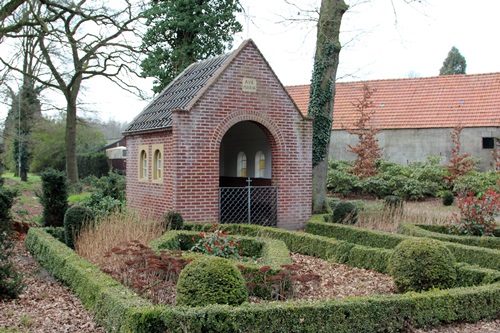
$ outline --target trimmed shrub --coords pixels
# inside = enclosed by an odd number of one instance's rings
[[[68,247],[74,249],[74,244],[81,230],[85,223],[91,223],[94,218],[94,215],[90,209],[86,207],[80,206],[73,206],[66,211],[64,218],[64,228],[65,242]]]
[[[454,264],[455,259],[449,249],[439,241],[425,238],[415,238],[406,240],[397,245],[389,261],[389,271],[392,276],[397,289],[400,292],[416,291],[417,292],[428,290],[435,288],[444,289],[454,287],[456,278],[456,270]]]
[[[180,213],[178,213],[174,211],[169,211],[164,217],[164,225],[166,230],[182,230],[184,225],[184,221]]]
[[[452,192],[448,190],[442,192],[441,195],[442,202],[444,206],[450,206],[453,204],[454,200],[454,196]]]
[[[482,319],[497,319],[500,296],[500,283],[495,283],[481,286],[396,295],[380,295],[308,302],[267,302],[259,304],[245,303],[238,307],[220,305],[192,308],[153,305],[104,273],[48,234],[44,229],[30,228],[26,240],[27,246],[40,263],[53,275],[74,290],[86,308],[92,311],[99,322],[109,332],[190,332],[194,333],[209,332],[258,332],[262,333],[289,332],[361,332],[365,333],[386,332],[402,332],[410,325],[417,328],[427,328],[453,322],[476,322]],[[330,251],[325,252],[329,244],[339,246],[338,241],[317,236],[277,229],[240,224],[226,226],[236,231],[243,231],[248,234],[277,237],[287,241],[294,251],[305,254],[319,253],[324,258],[332,257]],[[495,272],[481,271],[481,275],[468,276],[464,285],[469,285],[497,280]],[[187,228],[199,230],[209,230],[211,225],[185,223]],[[468,267],[459,267],[460,273],[464,272]]]
[[[334,223],[353,224],[357,223],[358,219],[358,208],[351,202],[339,202],[333,211],[332,218]]]
[[[214,257],[208,257],[196,260],[188,264],[181,272],[177,285],[176,303],[179,305],[194,306],[205,306],[213,304],[239,305],[248,300],[248,293],[246,284],[239,270],[225,259]]]
[[[10,228],[10,211],[17,193],[17,192],[0,186],[0,300],[16,298],[21,292],[24,286],[22,282],[22,274],[15,269],[11,260],[11,256],[13,252],[12,243],[10,236],[11,231]]]
[[[46,226],[62,227],[64,224],[64,216],[68,207],[67,199],[68,197],[68,185],[66,175],[62,172],[52,169],[48,169],[41,173],[42,189],[41,194],[38,194],[39,200],[43,208],[42,215],[42,223]]]
[[[455,235],[449,234],[449,231],[446,225],[420,224],[412,224],[400,223],[398,226],[398,233],[418,237],[422,237],[433,238],[445,242],[449,242],[458,243],[469,246],[489,248],[491,249],[500,250],[500,229],[494,229],[494,237],[486,237],[488,236],[481,237],[475,236]],[[500,255],[500,251],[499,253],[496,255]]]

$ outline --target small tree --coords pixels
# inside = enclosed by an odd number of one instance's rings
[[[17,297],[22,290],[23,286],[22,281],[22,276],[14,267],[10,258],[13,252],[12,246],[12,242],[10,239],[10,221],[10,210],[13,204],[16,193],[1,186],[0,189],[0,300],[13,298]]]
[[[449,75],[462,74],[466,74],[466,59],[462,56],[457,48],[453,46],[449,52],[447,58],[444,60],[443,65],[440,70],[440,75]]]
[[[360,177],[361,179],[371,177],[377,174],[376,164],[377,160],[381,158],[382,154],[382,149],[379,145],[376,136],[380,131],[369,124],[373,113],[370,109],[373,105],[371,98],[374,91],[369,88],[368,85],[364,84],[362,89],[364,98],[353,104],[359,114],[359,119],[354,125],[356,129],[347,129],[348,133],[358,136],[359,143],[356,146],[348,145],[347,150],[357,155],[354,167],[351,171],[354,174]]]
[[[462,130],[462,126],[456,126],[450,133],[452,141],[454,145],[451,151],[452,154],[449,163],[447,167],[449,174],[443,178],[449,184],[450,188],[455,179],[464,175],[473,170],[477,162],[467,153],[460,153],[461,147],[460,135]]]
[[[62,172],[52,169],[48,169],[41,174],[42,186],[42,193],[38,196],[43,207],[42,218],[43,225],[47,226],[62,227],[64,224],[64,216],[68,207],[67,199],[68,197],[68,185],[66,175]]]

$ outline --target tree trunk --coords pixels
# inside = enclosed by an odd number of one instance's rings
[[[326,196],[326,182],[328,167],[328,154],[333,114],[333,108],[335,92],[335,86],[336,74],[339,62],[340,45],[339,36],[342,17],[348,8],[343,0],[322,0],[318,25],[316,50],[313,77],[311,81],[311,86],[309,110],[309,115],[314,116],[313,127],[313,188],[312,209],[313,213],[318,213],[324,211],[324,203]]]
[[[76,113],[77,109],[76,104],[76,97],[71,99],[71,97],[67,99],[66,130],[65,136],[66,164],[66,170],[68,179],[70,183],[74,184],[78,182],[78,173],[76,155],[76,130],[77,118]]]

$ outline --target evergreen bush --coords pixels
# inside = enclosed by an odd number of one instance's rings
[[[105,152],[94,152],[90,153],[77,155],[77,161],[79,177],[84,178],[93,175],[99,178],[108,174],[110,170],[109,164],[109,160]]]
[[[81,231],[83,226],[87,223],[91,223],[94,219],[94,214],[89,208],[81,206],[73,206],[66,211],[64,218],[64,228],[65,242],[67,246],[73,249],[76,239]]]
[[[105,196],[102,190],[98,190],[94,192],[88,197],[79,204],[91,210],[95,217],[95,218],[99,219],[107,217],[112,214],[116,212],[122,212],[124,206],[124,202],[116,199],[110,196]]]
[[[182,230],[184,225],[184,221],[180,213],[178,213],[174,211],[169,211],[164,217],[164,225],[166,230]]]
[[[455,260],[449,249],[437,240],[426,238],[410,238],[398,244],[389,260],[389,271],[392,276],[397,289],[400,292],[414,291],[419,292],[435,288],[444,289],[454,287],[456,279],[456,269],[454,264]]]
[[[205,306],[213,304],[218,304],[239,305],[248,300],[248,293],[246,285],[241,273],[236,267],[224,259],[216,257],[209,257],[205,258],[201,258],[190,263],[182,270],[177,283],[177,288],[176,301],[177,305],[196,306]]]
[[[358,209],[354,203],[350,202],[339,202],[336,206],[332,214],[332,218],[333,222],[338,223],[349,224],[353,224],[357,223],[358,219]]]
[[[68,207],[68,185],[66,175],[62,172],[52,169],[48,169],[40,174],[42,185],[42,192],[38,194],[39,200],[43,208],[42,215],[42,223],[46,226],[62,227],[64,224],[64,215]]]
[[[339,198],[335,198],[327,197],[325,200],[325,211],[331,213],[332,213],[335,208],[340,201],[340,199]]]
[[[22,282],[22,275],[13,266],[13,264],[10,258],[12,254],[12,242],[10,238],[11,229],[10,228],[10,210],[13,204],[16,192],[0,186],[0,300],[15,298],[20,294],[24,286]]]
[[[443,205],[446,206],[450,206],[453,204],[454,200],[454,196],[452,192],[448,190],[441,192],[441,197]]]

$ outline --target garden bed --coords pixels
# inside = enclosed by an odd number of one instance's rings
[[[474,288],[459,288],[421,293],[351,298],[306,302],[302,301],[274,302],[263,304],[247,304],[237,307],[219,305],[202,308],[187,308],[156,306],[139,297],[81,258],[41,229],[31,229],[27,238],[27,244],[37,257],[55,276],[71,286],[86,306],[93,311],[108,331],[163,332],[167,329],[171,332],[232,332],[236,331],[255,332],[375,332],[382,331],[395,332],[404,330],[408,325],[423,327],[458,321],[477,321],[483,318],[494,319],[498,315],[500,300],[500,284],[496,283]],[[347,263],[363,262],[365,257],[374,254],[375,250],[359,248],[353,252],[356,247],[344,242],[317,236],[277,229],[238,225],[227,226],[235,232],[283,240],[293,252],[333,259],[342,259],[342,249],[348,249]]]

